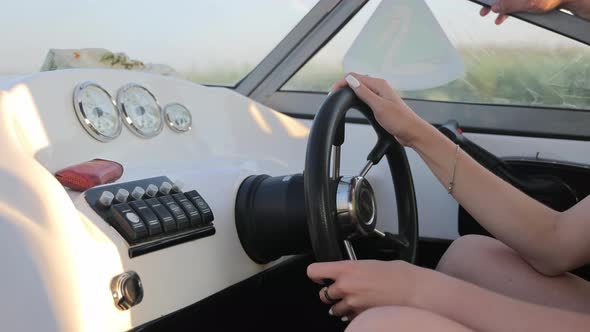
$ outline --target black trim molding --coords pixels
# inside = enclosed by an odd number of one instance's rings
[[[434,125],[440,125],[451,119],[457,120],[465,131],[470,132],[517,136],[551,138],[590,141],[590,111],[567,109],[533,107],[509,105],[492,105],[431,101],[406,99],[406,101],[418,115]],[[325,93],[278,91],[265,101],[268,106],[296,118],[311,119],[320,107],[326,97]],[[347,122],[358,123],[367,123],[359,112],[349,112],[347,116]]]

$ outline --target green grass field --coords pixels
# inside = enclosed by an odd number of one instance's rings
[[[466,74],[462,78],[441,87],[420,91],[407,91],[401,93],[404,97],[431,100],[476,103],[509,104],[582,109],[590,109],[590,52],[583,52],[579,49],[526,49],[506,48],[498,49],[482,48],[478,49],[464,48],[459,50],[465,62]],[[333,83],[345,74],[339,64],[332,65],[321,63],[317,63],[312,60],[297,73],[282,89],[287,90],[312,91],[327,91]],[[185,77],[196,82],[205,82],[211,84],[223,84],[238,82],[253,66],[244,65],[237,68],[215,68],[209,71],[187,73]]]

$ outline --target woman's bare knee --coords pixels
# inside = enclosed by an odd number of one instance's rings
[[[461,332],[472,331],[465,327],[451,320],[430,312],[418,309],[407,307],[380,307],[367,310],[353,320],[346,330],[346,332],[365,331],[379,332],[402,331],[430,331],[453,332]]]
[[[468,279],[473,272],[481,271],[485,269],[485,265],[493,265],[494,261],[508,255],[514,255],[514,251],[499,241],[489,237],[478,235],[466,235],[455,240],[448,249],[438,263],[437,270],[446,274],[463,279]]]

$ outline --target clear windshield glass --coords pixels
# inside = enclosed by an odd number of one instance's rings
[[[124,0],[80,1],[54,0],[50,1],[23,0],[3,2],[0,12],[0,39],[0,75],[8,75],[38,72],[42,67],[46,70],[77,67],[120,68],[151,71],[171,75],[177,75],[199,83],[226,85],[234,85],[261,61],[319,0],[288,0],[284,1],[266,0],[201,0],[197,1],[175,0]]]
[[[590,109],[590,47],[552,32],[511,17],[499,27],[494,24],[494,16],[483,18],[479,16],[480,6],[466,0],[425,0],[455,47],[462,56],[466,69],[464,76],[446,85],[432,89],[416,91],[399,91],[404,97],[427,100],[474,103],[499,104],[585,109]],[[282,90],[328,91],[333,82],[344,76],[342,61],[346,52],[380,2],[372,0],[317,54],[284,86]]]

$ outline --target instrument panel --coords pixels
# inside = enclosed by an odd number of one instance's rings
[[[36,322],[43,322],[41,330],[102,331],[118,331],[129,330],[195,303],[269,268],[252,262],[245,253],[237,236],[234,219],[235,197],[239,184],[249,175],[258,173],[287,174],[301,171],[308,127],[226,88],[202,86],[188,81],[138,72],[77,69],[39,73],[0,86],[0,152],[7,157],[2,162],[4,189],[0,213],[10,221],[0,223],[0,230],[6,246],[13,249],[6,259],[13,273],[7,275],[6,281],[19,291],[18,296],[34,299],[23,308],[24,312],[36,311]],[[158,135],[148,139],[139,137],[122,123],[126,120],[117,101],[118,92],[132,81],[148,89],[160,104],[163,128]],[[64,188],[55,178],[56,171],[97,158],[115,161],[124,166],[124,172],[117,182],[101,185],[84,193]],[[76,93],[73,88],[87,81],[95,82],[92,88]],[[138,294],[140,288],[143,294],[129,303],[119,303],[131,293]],[[196,130],[189,129],[197,119],[202,125]],[[172,213],[187,215],[188,224]],[[22,319],[16,319],[7,325],[23,324]],[[174,188],[179,181],[184,183],[184,190]],[[57,328],[49,327],[52,322],[58,322]],[[81,116],[74,115],[77,106]],[[100,208],[96,205],[103,195]],[[204,199],[209,209],[198,198]],[[215,222],[210,221],[214,211]]]
[[[165,122],[172,131],[178,133],[184,133],[192,130],[192,115],[187,107],[177,102],[170,103],[164,107],[163,111],[155,95],[148,88],[136,83],[128,83],[117,90],[116,101],[109,92],[97,83],[89,81],[78,84],[75,88],[73,96],[74,110],[79,121],[88,134],[99,141],[108,142],[118,137],[122,131],[123,123],[134,134],[139,137],[148,139],[156,136],[162,132]]]

